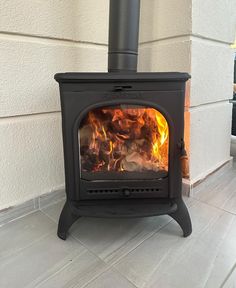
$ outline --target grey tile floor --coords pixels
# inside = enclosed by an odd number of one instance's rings
[[[66,241],[59,240],[56,235],[57,223],[64,201],[60,201],[48,207],[2,226],[0,230],[0,288],[27,288],[31,287],[44,288],[76,287],[97,288],[142,288],[186,288],[202,287],[209,288],[236,288],[236,172],[235,168],[205,187],[193,198],[184,198],[189,208],[193,224],[193,234],[187,238],[183,238],[179,226],[167,216],[133,219],[104,219],[82,218],[74,224]]]

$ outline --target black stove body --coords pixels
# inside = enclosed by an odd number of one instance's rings
[[[54,76],[60,84],[64,148],[65,168],[67,201],[60,217],[58,233],[59,237],[65,239],[67,231],[74,221],[80,216],[111,217],[137,217],[169,214],[181,225],[185,236],[191,234],[191,222],[186,208],[181,196],[182,186],[181,166],[180,159],[184,151],[183,133],[184,129],[184,109],[185,81],[190,77],[183,73],[65,73]],[[168,167],[167,171],[132,172],[128,171],[83,171],[81,162],[80,139],[80,128],[89,111],[93,111],[100,108],[104,109],[123,106],[134,109],[146,107],[159,111],[167,121],[169,130],[168,161]]]
[[[109,52],[108,68],[110,73],[60,73],[55,75],[55,79],[59,82],[61,101],[66,189],[67,200],[61,214],[58,226],[58,236],[65,240],[70,227],[80,216],[101,217],[141,217],[168,214],[178,222],[182,229],[185,237],[190,235],[192,230],[190,217],[181,195],[182,190],[181,157],[185,153],[184,144],[184,115],[185,83],[189,78],[188,73],[137,73],[137,55],[139,8],[139,0],[110,0],[110,9]]]

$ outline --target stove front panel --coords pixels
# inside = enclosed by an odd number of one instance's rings
[[[129,81],[125,82],[118,80],[113,82],[104,80],[100,82],[96,79],[93,83],[61,83],[61,92],[62,115],[66,184],[66,190],[69,198],[74,201],[88,199],[133,198],[174,198],[181,194],[182,180],[180,163],[181,149],[183,142],[184,112],[184,95],[185,83],[180,81],[154,82],[135,82]]]

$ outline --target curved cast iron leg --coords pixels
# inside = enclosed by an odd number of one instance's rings
[[[71,226],[71,225],[80,217],[74,214],[73,214],[69,203],[67,202],[66,202],[61,213],[58,225],[58,229],[57,233],[58,237],[64,240],[66,240],[67,234],[68,231]]]
[[[177,205],[177,210],[173,213],[169,214],[169,216],[170,216],[179,224],[183,231],[183,236],[185,237],[189,236],[192,232],[192,226],[190,216],[187,208],[182,198],[175,199],[175,201]]]

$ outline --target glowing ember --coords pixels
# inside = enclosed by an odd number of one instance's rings
[[[160,112],[152,108],[146,108],[139,106],[121,105],[114,107],[107,107],[95,109],[90,111],[82,123],[80,130],[80,139],[81,161],[82,171],[92,172],[101,171],[144,171],[150,170],[155,171],[164,170],[168,171],[168,154],[169,132],[167,121]]]

